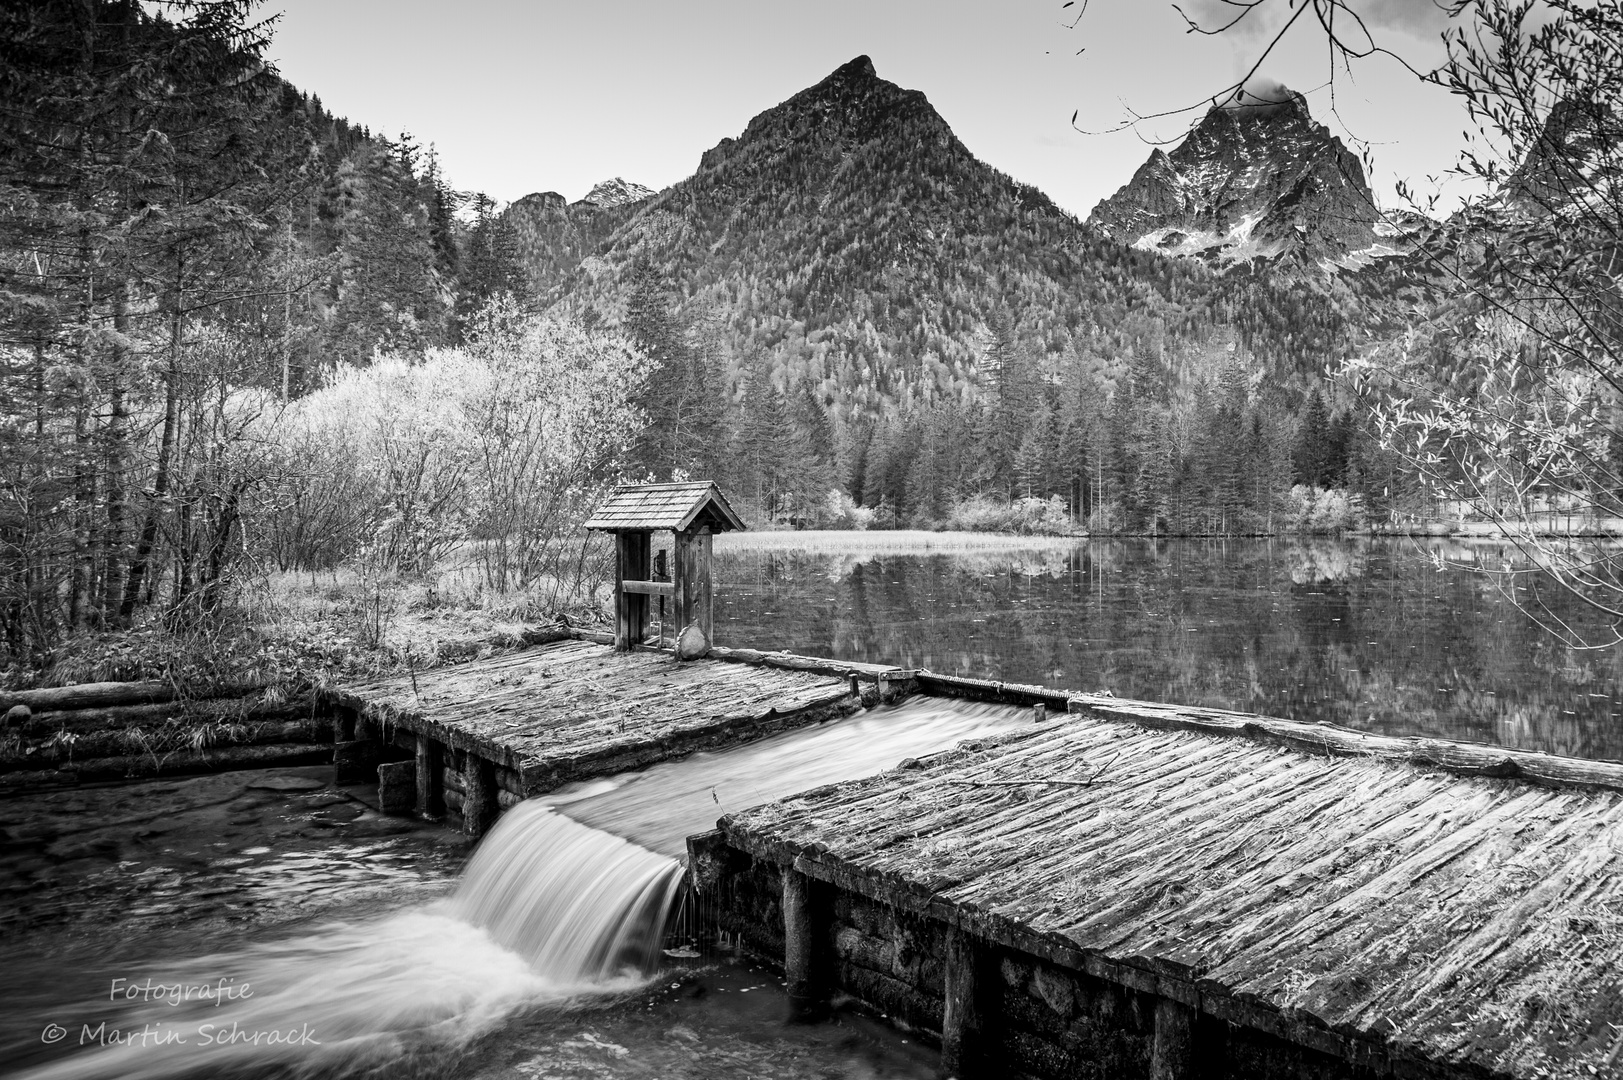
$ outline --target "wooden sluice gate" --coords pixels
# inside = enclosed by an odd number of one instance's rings
[[[1623,766],[1481,746],[1373,736],[1338,728],[917,674],[919,688],[1044,706],[1029,730],[963,745],[870,778],[835,785],[724,817],[716,832],[690,839],[690,871],[716,926],[748,951],[783,964],[793,999],[811,1016],[832,993],[849,994],[941,1041],[948,1075],[1060,1077],[1623,1076]]]

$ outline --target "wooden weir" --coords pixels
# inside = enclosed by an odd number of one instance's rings
[[[783,966],[794,1005],[813,1016],[839,991],[942,1043],[945,1069],[958,1077],[1623,1077],[1623,766],[1483,746],[1377,736],[1332,727],[934,675],[930,672],[716,648],[709,659],[680,665],[660,649],[612,650],[613,637],[579,633],[509,656],[331,691],[341,771],[377,772],[388,809],[442,816],[476,836],[503,808],[562,784],[825,719],[910,693],[986,699],[1034,708],[1031,727],[722,818],[716,831],[690,839],[690,874],[704,911],[733,944]]]
[[[609,649],[613,637],[577,631],[536,648],[486,660],[326,690],[319,696],[333,714],[340,779],[369,779],[375,769],[385,810],[446,819],[472,836],[480,836],[503,808],[571,781],[635,768],[709,747],[731,745],[780,730],[830,719],[903,692],[910,672],[878,665],[838,663],[717,648],[712,658],[677,665],[668,651],[644,648],[627,653]]]
[[[760,953],[781,949],[804,1002],[839,988],[941,1037],[948,1073],[970,1075],[1206,1077],[1333,1076],[1584,1077],[1623,1074],[1623,766],[1478,746],[1369,736],[1336,728],[1088,696],[1069,696],[1065,713],[1017,732],[723,818],[717,832],[689,839],[694,876],[727,928]],[[1052,703],[1063,694],[918,673],[917,684],[936,691]],[[792,966],[803,938],[821,960],[808,972]]]

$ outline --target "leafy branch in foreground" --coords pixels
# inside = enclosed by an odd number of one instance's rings
[[[1419,312],[1401,340],[1355,358],[1341,372],[1363,397],[1380,440],[1446,497],[1459,500],[1498,525],[1534,565],[1606,615],[1623,620],[1623,555],[1605,547],[1579,546],[1554,536],[1557,517],[1579,520],[1591,529],[1614,526],[1623,505],[1623,299],[1619,290],[1623,263],[1623,2],[1581,0],[1458,0],[1449,11],[1460,22],[1445,36],[1449,59],[1428,79],[1462,99],[1479,136],[1463,154],[1455,170],[1488,191],[1424,237],[1421,250],[1435,284],[1448,299]],[[1563,624],[1551,625],[1557,635],[1581,645]]]

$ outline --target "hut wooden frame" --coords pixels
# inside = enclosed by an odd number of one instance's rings
[[[650,597],[670,597],[673,605],[672,621],[678,632],[693,624],[702,633],[706,647],[714,642],[712,570],[713,535],[746,528],[713,481],[621,486],[595,511],[585,528],[614,533],[616,545],[615,610],[615,649],[625,652],[643,641],[648,631]],[[652,532],[670,530],[674,538],[669,581],[655,577],[652,556]]]

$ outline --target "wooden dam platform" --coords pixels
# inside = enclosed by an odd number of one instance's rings
[[[478,836],[504,808],[565,783],[742,741],[918,693],[1033,707],[1030,728],[943,751],[872,776],[723,817],[716,831],[690,839],[690,877],[706,918],[736,945],[783,966],[795,1007],[811,1016],[839,991],[941,1042],[946,1073],[956,1076],[1183,1078],[1420,1077],[1623,1078],[1623,766],[1480,745],[1380,736],[1321,725],[803,657],[716,648],[711,659],[681,663],[659,649],[611,650],[600,636],[575,631],[569,638],[501,657],[330,690],[340,773],[377,774],[384,809],[440,817]]]
[[[781,946],[792,990],[844,989],[941,1036],[949,1073],[1045,1076],[1623,1076],[1623,767],[1473,745],[1369,736],[1336,728],[1098,698],[1069,698],[1073,710],[1020,731],[722,818],[717,832],[690,841],[696,878],[723,910],[720,920],[767,953]],[[1011,697],[1008,687],[952,679],[960,689]]]
[[[336,763],[342,777],[365,780],[376,768],[385,810],[449,818],[471,835],[480,835],[502,808],[569,782],[635,768],[705,748],[731,745],[778,731],[843,715],[905,690],[908,672],[880,665],[832,662],[745,650],[714,649],[717,658],[677,663],[669,652],[650,648],[616,653],[599,635],[583,634],[490,659],[327,689],[318,696],[335,717]]]

